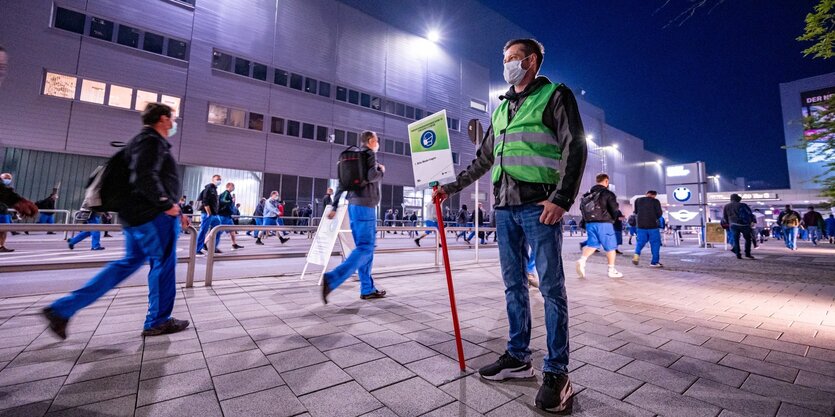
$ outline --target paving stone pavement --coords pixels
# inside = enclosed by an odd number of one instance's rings
[[[458,371],[444,274],[436,273],[378,279],[378,285],[390,292],[386,300],[360,301],[354,280],[332,294],[329,305],[322,305],[316,283],[284,277],[216,281],[214,287],[179,288],[174,316],[192,320],[193,326],[182,333],[143,340],[139,335],[147,304],[145,287],[119,288],[77,315],[69,324],[70,337],[61,343],[51,336],[38,310],[61,294],[0,299],[0,416],[255,416],[540,416],[532,406],[540,380],[497,383],[480,380],[474,370],[496,359],[504,351],[507,327],[503,289],[497,265],[482,265],[455,272],[456,293],[468,367],[465,373]],[[571,376],[577,392],[574,416],[832,416],[835,411],[835,284],[830,278],[814,283],[764,278],[754,274],[741,278],[623,266],[625,279],[605,279],[604,264],[589,262],[587,279],[580,279],[569,269],[566,276],[570,304]],[[534,367],[541,369],[545,346],[542,297],[532,289]]]

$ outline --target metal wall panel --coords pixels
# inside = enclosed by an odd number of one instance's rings
[[[337,41],[337,80],[341,83],[356,87],[373,94],[385,94],[385,81],[387,77],[386,66],[387,58],[385,53],[387,32],[386,25],[369,16],[349,7],[339,4],[339,35]]]
[[[434,51],[434,47],[429,51],[430,44],[426,41],[393,28],[389,27],[387,32],[386,53],[386,80],[385,95],[389,98],[420,106],[426,106],[426,69],[429,52]]]
[[[336,80],[336,66],[338,27],[340,23],[338,16],[340,4],[333,0],[310,0],[302,1],[278,0],[277,21],[275,25],[275,40],[273,48],[265,48],[274,51],[274,65],[283,69],[294,71],[307,75],[329,80]]]
[[[87,0],[86,11],[95,16],[112,20],[130,22],[137,28],[151,31],[158,34],[175,37],[186,40],[191,38],[193,11],[168,2],[157,0],[134,0],[130,1],[118,0]],[[153,14],[153,18],[149,18],[149,14]]]

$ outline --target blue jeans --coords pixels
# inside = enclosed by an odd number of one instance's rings
[[[783,235],[786,246],[790,249],[795,250],[797,247],[797,242],[796,242],[798,231],[798,227],[793,227],[783,226]]]
[[[263,225],[263,218],[259,218],[254,218],[255,225],[259,226],[262,225]],[[247,234],[252,234],[253,236],[257,238],[260,232],[258,231],[249,231],[251,232],[247,232]]]
[[[539,221],[544,207],[534,204],[501,208],[495,211],[497,232],[502,243],[499,247],[500,262],[505,288],[505,294],[509,324],[509,340],[507,346],[508,353],[517,360],[529,362],[531,357],[529,345],[531,336],[531,316],[528,283],[526,275],[526,266],[529,261],[527,246],[530,245],[540,283],[539,289],[544,299],[548,352],[544,359],[543,371],[558,373],[567,373],[569,354],[568,308],[564,274],[561,256],[562,238],[561,223],[546,225]]]
[[[208,233],[211,229],[216,226],[221,224],[220,216],[214,215],[207,215],[205,212],[201,214],[201,225],[199,233],[197,239],[196,247],[196,252],[199,252],[205,248],[205,240]],[[215,248],[217,248],[219,243],[220,237],[220,232],[215,237]]]
[[[639,228],[637,230],[637,238],[635,250],[635,254],[640,256],[642,250],[648,241],[649,242],[652,255],[651,264],[658,264],[660,260],[660,254],[661,240],[660,229],[656,228],[647,229]]]
[[[100,242],[101,232],[97,231],[84,231],[71,238],[68,243],[72,245],[76,245],[88,237],[92,237],[92,241],[91,248],[95,249],[100,247]],[[87,224],[100,224],[99,216],[95,213],[91,213],[89,220],[88,219]]]
[[[53,224],[55,223],[54,218],[54,214],[50,213],[49,214],[45,213],[41,213],[39,216],[37,223],[42,224]]]
[[[821,239],[819,227],[815,226],[808,226],[807,228],[810,239],[813,243],[813,244],[817,244],[817,240]]]
[[[526,266],[526,273],[531,274],[535,272],[536,266],[535,258],[532,254],[532,249],[529,247],[528,253],[529,259]]]
[[[331,290],[336,289],[356,271],[359,275],[361,296],[376,292],[371,274],[376,236],[376,215],[375,208],[356,205],[348,205],[348,211],[350,226],[356,247],[345,261],[331,271],[325,274],[327,284]]]
[[[124,227],[126,253],[124,258],[110,263],[82,287],[68,295],[54,302],[51,306],[57,315],[68,319],[81,309],[89,305],[127,278],[147,261],[151,264],[148,277],[149,295],[149,306],[144,326],[145,330],[163,323],[170,318],[176,293],[176,283],[175,274],[177,258],[176,253],[177,238],[180,230],[180,220],[162,213],[151,221],[138,226]]]

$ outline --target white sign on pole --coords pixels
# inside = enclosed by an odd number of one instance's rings
[[[447,123],[446,111],[443,110],[408,125],[409,136],[415,185],[418,190],[428,188],[433,181],[443,184],[455,181],[455,175]]]

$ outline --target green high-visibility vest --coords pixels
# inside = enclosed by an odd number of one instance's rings
[[[559,180],[558,165],[562,155],[562,149],[558,146],[555,133],[543,123],[542,119],[545,108],[559,84],[546,84],[526,98],[509,124],[508,101],[504,101],[492,114],[492,123],[494,135],[494,163],[492,171],[492,183],[498,182],[504,172],[518,181],[534,183],[557,184]]]

